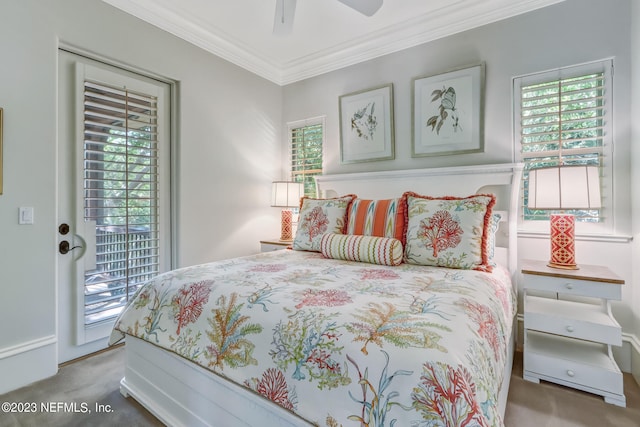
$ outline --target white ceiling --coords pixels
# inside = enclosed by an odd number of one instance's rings
[[[449,35],[563,1],[559,0],[386,0],[378,12],[369,18],[336,0],[298,0],[292,33],[281,37],[272,34],[276,0],[102,0],[120,9],[278,84],[283,85],[414,46]]]

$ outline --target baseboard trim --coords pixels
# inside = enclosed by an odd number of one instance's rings
[[[623,331],[622,335],[622,339],[630,344],[633,352],[640,354],[640,339],[634,334],[624,333]]]
[[[47,336],[9,347],[0,350],[0,377],[2,380],[0,383],[0,394],[6,393],[56,374],[58,369],[57,364],[57,340],[55,336]]]
[[[630,372],[637,383],[640,384],[640,339],[634,334],[623,333],[623,341],[628,342],[630,349]]]
[[[15,356],[23,353],[35,350],[42,347],[48,346],[53,344],[57,344],[57,339],[55,335],[50,335],[33,340],[23,343],[2,349],[0,349],[0,360]]]

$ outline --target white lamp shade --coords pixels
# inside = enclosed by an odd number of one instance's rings
[[[303,184],[294,182],[282,181],[277,181],[272,183],[272,193],[271,206],[276,207],[299,207],[300,199],[304,194]]]
[[[554,210],[573,209],[597,209],[601,207],[601,200],[598,166],[580,165],[578,166],[562,166],[536,169],[529,171],[528,209]]]

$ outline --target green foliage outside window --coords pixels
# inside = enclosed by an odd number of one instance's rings
[[[320,123],[316,124],[290,128],[291,147],[292,159],[291,167],[292,181],[304,183],[304,194],[309,197],[319,197],[316,193],[315,176],[322,174],[322,161],[323,125]]]
[[[525,164],[524,179],[524,220],[543,220],[549,218],[549,210],[531,210],[527,208],[528,192],[528,170],[559,165],[602,165],[605,116],[604,95],[605,87],[604,72],[581,75],[577,77],[558,79],[522,86],[520,102],[521,154]],[[598,210],[573,210],[566,213],[573,213],[578,221],[597,222],[601,220]]]

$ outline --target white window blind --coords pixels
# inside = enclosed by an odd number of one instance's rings
[[[611,114],[611,61],[604,61],[517,78],[514,81],[515,107],[515,138],[519,145],[520,159],[525,164],[522,193],[522,209],[524,220],[547,220],[550,212],[543,210],[531,210],[527,209],[528,195],[528,171],[538,168],[559,165],[573,165],[582,164],[597,165],[600,170],[601,179],[611,174],[605,169],[610,167],[611,134],[610,130]],[[602,210],[577,210],[568,212],[573,213],[578,221],[589,222],[599,222],[603,219]],[[603,199],[608,192],[602,191]]]
[[[85,327],[118,315],[130,296],[145,282],[159,272],[158,138],[156,97],[85,80],[84,87],[84,221],[94,221],[96,225],[96,269],[85,273],[84,297],[85,303]]]
[[[324,137],[324,121],[320,118],[299,122],[289,123],[289,132],[291,144],[291,171],[292,181],[304,183],[304,195],[311,197],[317,197],[314,177],[322,174],[323,145]]]

